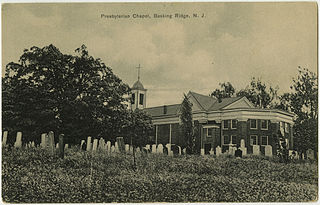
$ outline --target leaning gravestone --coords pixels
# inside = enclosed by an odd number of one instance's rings
[[[87,139],[87,146],[86,151],[91,151],[91,137],[90,135]]]
[[[216,155],[217,157],[221,155],[222,151],[220,146],[217,146],[216,149]]]
[[[265,145],[265,156],[272,157],[272,146],[271,145],[267,145],[266,147]]]
[[[157,153],[163,154],[163,145],[161,144],[159,144],[157,148]]]
[[[21,148],[22,144],[22,132],[17,132],[16,141],[14,145],[15,148]]]
[[[3,134],[2,145],[5,146],[6,146],[7,141],[8,131],[4,131]]]
[[[83,145],[85,144],[85,140],[81,140],[80,146],[80,150],[83,150]]]
[[[260,146],[258,145],[253,145],[253,155],[260,155]]]

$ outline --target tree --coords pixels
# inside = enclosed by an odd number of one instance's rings
[[[243,89],[236,93],[237,96],[244,96],[256,106],[264,108],[270,108],[275,106],[275,100],[277,99],[277,95],[278,87],[274,88],[270,86],[269,87],[258,78],[259,79],[257,79],[253,77],[249,85],[244,89]]]
[[[125,127],[127,135],[127,140],[125,141],[130,141],[131,144],[135,147],[141,147],[146,145],[150,141],[149,136],[150,136],[150,132],[153,130],[152,117],[149,115],[144,111],[139,109],[135,109],[134,111],[130,110],[126,111],[128,112],[127,118],[126,127]]]
[[[291,86],[292,92],[283,94],[280,98],[281,100],[280,105],[286,109],[296,114],[295,123],[293,128],[294,130],[294,148],[298,151],[305,153],[307,149],[313,149],[317,151],[318,141],[317,136],[318,138],[318,92],[317,75],[305,68],[301,68],[299,65],[298,70],[298,76],[293,79],[293,85]]]
[[[220,87],[220,89],[216,89],[209,95],[216,97],[220,102],[222,98],[226,98],[231,97],[234,95],[235,91],[235,89],[230,82],[225,82],[227,83],[223,82],[225,83],[219,83]]]
[[[187,96],[184,93],[184,98],[182,103],[181,106],[181,113],[180,118],[181,124],[180,129],[181,127],[181,132],[183,135],[186,141],[186,149],[188,154],[194,154],[195,152],[195,136],[193,130],[192,110],[192,104],[189,100]]]
[[[114,136],[121,131],[126,106],[123,96],[131,91],[129,86],[123,83],[100,59],[96,59],[89,55],[85,46],[83,45],[75,51],[75,55],[62,54],[56,46],[50,45],[42,48],[34,47],[29,49],[25,49],[18,63],[11,62],[6,67],[6,73],[3,79],[2,89],[3,95],[3,128],[12,131],[20,130],[24,132],[24,136],[29,136],[29,139],[36,136],[35,140],[39,139],[39,134],[52,130],[56,133],[64,133],[66,137],[66,143],[77,143],[80,139],[90,135],[97,136]]]

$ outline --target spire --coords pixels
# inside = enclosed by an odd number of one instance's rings
[[[138,82],[140,79],[140,68],[142,68],[140,65],[140,63],[138,67],[136,67],[138,70]]]

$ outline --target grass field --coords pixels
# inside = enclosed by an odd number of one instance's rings
[[[15,150],[9,151],[3,150],[2,159],[2,200],[10,203],[21,202],[25,203],[60,202],[173,202],[272,202],[278,201],[285,202],[317,201],[318,183],[317,163],[299,163],[281,164],[259,157],[248,157],[241,159],[226,157],[212,158],[214,157],[188,156],[170,157],[162,155],[137,155],[137,168],[133,169],[133,155],[124,154],[108,155],[104,153],[97,153],[93,156],[89,153],[77,151],[75,148],[67,150],[65,159],[59,159],[44,150],[36,148],[27,150]]]

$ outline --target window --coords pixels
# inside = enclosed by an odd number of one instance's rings
[[[261,145],[265,146],[268,145],[269,142],[268,137],[269,136],[261,136]]]
[[[207,137],[212,137],[213,135],[213,129],[211,128],[207,128]]]
[[[228,136],[223,136],[223,144],[229,144],[230,142],[230,137]]]
[[[285,123],[285,132],[288,133],[289,133],[289,124],[287,123]]]
[[[229,125],[228,127],[229,121],[230,120],[224,120],[223,123],[223,129],[228,129]]]
[[[250,138],[250,143],[251,147],[253,145],[258,145],[258,143],[257,136],[255,135],[251,135]]]
[[[131,100],[131,104],[134,104],[135,102],[135,94],[133,92]]]
[[[268,130],[268,121],[266,120],[261,120],[261,129],[264,130]]]
[[[144,94],[140,94],[140,98],[139,103],[141,105],[143,105],[144,98]]]
[[[251,119],[250,122],[250,128],[253,129],[257,129],[257,120],[255,119]]]
[[[236,129],[237,127],[237,120],[231,120],[231,129]]]
[[[232,135],[234,136],[231,136],[231,144],[236,144],[236,136]]]

